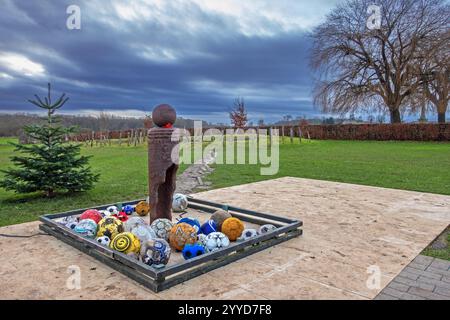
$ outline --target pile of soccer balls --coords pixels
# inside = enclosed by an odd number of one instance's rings
[[[145,202],[141,202],[134,206],[112,206],[102,211],[91,209],[86,211],[78,217],[70,216],[63,219],[59,222],[75,232],[85,237],[94,239],[100,244],[135,258],[148,265],[156,267],[163,267],[168,263],[172,250],[180,251],[185,259],[190,259],[209,252],[214,252],[226,247],[233,241],[244,241],[260,234],[266,233],[276,228],[272,225],[263,225],[258,229],[245,229],[244,223],[223,210],[216,211],[210,218],[202,224],[197,219],[185,217],[174,223],[167,219],[158,219],[149,225],[140,217],[149,214],[150,206]],[[177,212],[186,210],[188,203],[187,199],[184,195],[176,194],[173,199],[173,210]]]

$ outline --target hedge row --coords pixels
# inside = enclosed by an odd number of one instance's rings
[[[305,135],[307,131],[312,139],[327,140],[378,140],[382,141],[389,140],[414,141],[450,141],[450,123],[444,124],[356,124],[334,125],[308,125],[301,127]]]
[[[293,138],[301,135],[304,138],[308,138],[322,140],[378,140],[383,141],[390,140],[413,141],[450,141],[450,123],[444,124],[361,124],[321,125],[281,126],[271,127],[279,130],[279,134],[289,137],[292,133]],[[140,129],[138,130],[131,130],[104,132],[84,133],[69,138],[72,140],[83,141],[94,139],[100,139],[104,138],[115,139],[129,139],[135,137],[146,136],[146,129]],[[189,129],[190,132],[193,136],[193,129]],[[217,128],[224,131],[226,128]]]

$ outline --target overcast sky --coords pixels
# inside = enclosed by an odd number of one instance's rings
[[[0,112],[31,112],[37,109],[25,101],[36,93],[44,95],[47,81],[52,82],[56,93],[66,92],[70,97],[64,112],[78,114],[105,111],[126,116],[133,116],[148,113],[159,103],[171,103],[181,116],[216,122],[229,122],[227,114],[235,97],[244,97],[252,121],[263,118],[267,121],[277,120],[287,114],[312,117],[320,113],[312,107],[311,96],[312,75],[308,67],[309,40],[307,35],[311,28],[321,22],[329,11],[339,0],[146,0],[132,1],[114,0],[58,1],[0,0]],[[81,8],[81,30],[70,30],[66,27],[67,7],[73,3]]]

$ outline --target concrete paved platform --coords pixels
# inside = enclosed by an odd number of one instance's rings
[[[196,197],[261,211],[274,213],[304,220],[304,235],[199,277],[160,293],[155,294],[93,259],[49,236],[40,236],[22,239],[0,238],[0,281],[4,289],[0,292],[0,298],[27,299],[225,299],[373,299],[436,237],[450,224],[450,197],[446,196],[297,178],[282,178],[273,180],[199,193]],[[17,234],[32,234],[38,232],[38,222],[0,228],[0,233]],[[81,271],[81,290],[67,289],[68,267],[77,265]],[[372,270],[380,270],[380,277],[373,278]]]

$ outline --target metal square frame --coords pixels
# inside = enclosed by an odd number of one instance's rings
[[[226,265],[272,246],[302,235],[302,221],[295,220],[266,213],[259,212],[199,199],[192,197],[188,197],[189,203],[188,207],[211,214],[218,209],[228,210],[231,215],[249,223],[260,224],[274,224],[277,228],[265,234],[240,242],[234,242],[224,249],[202,255],[180,263],[160,268],[149,266],[124,254],[107,247],[102,246],[92,239],[83,237],[72,230],[53,220],[60,218],[80,214],[88,209],[83,209],[41,216],[39,220],[43,223],[38,227],[43,231],[89,255],[141,284],[154,292],[159,292],[215,269]],[[93,209],[103,210],[114,204],[95,207]],[[122,205],[133,205],[142,200],[138,200],[124,203]]]

